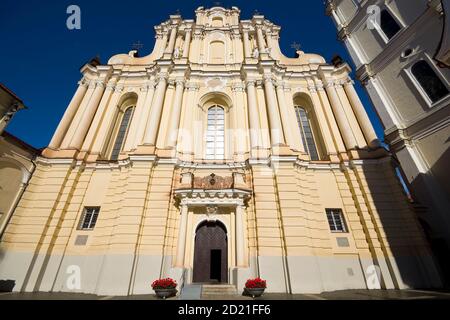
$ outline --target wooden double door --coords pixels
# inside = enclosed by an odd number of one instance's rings
[[[225,226],[219,222],[203,222],[197,229],[195,239],[194,259],[193,278],[193,282],[202,283],[224,283],[228,282],[228,268],[227,235]]]

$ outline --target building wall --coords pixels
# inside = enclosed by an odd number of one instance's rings
[[[446,138],[450,135],[449,116],[450,94],[435,102],[430,101],[425,91],[411,72],[411,67],[420,60],[425,60],[447,89],[450,90],[450,71],[441,60],[437,60],[438,52],[444,53],[448,51],[444,36],[449,6],[448,1],[415,1],[413,6],[409,1],[402,0],[390,1],[359,1],[343,0],[341,1],[328,1],[327,12],[333,17],[340,37],[349,51],[357,67],[356,73],[368,92],[385,129],[386,141],[400,162],[406,178],[417,202],[428,207],[428,213],[422,212],[421,219],[431,226],[429,237],[444,239],[450,249],[449,200],[448,175],[443,169],[443,163],[449,163],[448,152],[449,148]],[[381,10],[388,10],[402,29],[390,41],[383,37],[379,27],[371,27],[370,20],[377,8]],[[448,269],[448,263],[442,269]]]
[[[392,288],[439,287],[440,281],[421,230],[395,175],[389,154],[380,147],[364,108],[354,90],[348,65],[328,65],[321,56],[300,52],[296,59],[285,57],[278,48],[279,27],[257,14],[250,20],[239,20],[239,9],[200,8],[196,12],[196,22],[176,16],[156,27],[157,38],[154,51],[149,56],[138,58],[132,53],[113,56],[105,66],[93,60],[82,68],[83,78],[49,146],[37,161],[37,168],[1,242],[2,258],[0,278],[16,281],[14,291],[76,291],[108,295],[122,295],[151,293],[150,282],[157,278],[170,276],[184,284],[192,281],[196,227],[203,221],[220,221],[227,229],[229,282],[241,290],[247,278],[260,276],[268,280],[268,292],[308,293],[355,288]],[[208,108],[219,104],[224,110],[224,159],[206,160],[206,132],[208,128]],[[320,159],[313,159],[302,140],[294,108],[298,103],[307,109]],[[332,233],[324,209],[342,209],[349,232]],[[117,159],[113,159],[111,151],[118,138],[126,109],[131,106],[135,108]],[[99,205],[100,211],[95,229],[87,231],[79,228],[84,208]],[[231,50],[222,56],[224,64],[211,64],[209,42],[220,40]],[[81,283],[76,287],[77,273]]]
[[[35,167],[33,161],[38,152],[30,146],[26,145],[20,140],[6,132],[3,132],[0,137],[0,224],[0,238],[3,233],[7,224],[11,217],[20,198],[26,187]]]

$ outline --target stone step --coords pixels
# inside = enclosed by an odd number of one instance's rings
[[[233,285],[202,285],[202,294],[203,296],[214,295],[235,295],[237,294],[237,290],[235,286]]]

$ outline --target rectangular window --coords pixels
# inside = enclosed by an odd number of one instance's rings
[[[205,155],[207,160],[219,160],[224,159],[224,148],[225,150],[224,138],[225,120],[224,109],[221,107],[216,105],[208,109],[208,117],[206,139],[206,153]]]
[[[401,29],[401,27],[392,15],[385,9],[381,11],[380,17],[380,21],[381,25],[380,26],[383,32],[389,40],[393,38]]]
[[[315,161],[320,159],[317,150],[316,145],[312,131],[309,117],[305,109],[299,106],[295,106],[295,110],[303,144],[306,152],[310,155],[311,160]]]
[[[81,230],[93,230],[95,226],[98,216],[100,209],[100,207],[85,207],[83,211],[82,217],[81,217],[78,229]]]
[[[429,63],[424,60],[420,60],[411,67],[411,72],[412,74],[425,92],[432,103],[435,103],[447,96],[450,93],[447,87],[430,65]]]
[[[329,223],[330,229],[333,232],[347,232],[347,230],[344,219],[343,214],[341,209],[326,209],[326,213],[328,222]]]

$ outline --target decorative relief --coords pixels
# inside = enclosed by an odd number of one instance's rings
[[[311,93],[317,93],[317,89],[315,85],[309,85],[308,88]]]
[[[224,90],[224,89],[227,84],[227,83],[226,79],[223,79],[219,77],[215,77],[217,78],[210,78],[205,80],[205,84],[208,88],[209,90],[214,91],[220,91]]]
[[[245,88],[245,86],[241,83],[234,83],[232,86],[232,91],[235,92],[244,92]]]
[[[211,175],[201,178],[203,177],[195,177],[194,179],[194,183],[193,188],[196,189],[214,190],[225,189],[229,189],[233,188],[233,177],[226,177],[216,176],[213,172]]]
[[[267,74],[267,73],[263,75],[263,78],[265,83],[269,83],[274,84],[275,82],[271,74]]]
[[[96,87],[105,88],[106,85],[105,84],[104,80],[96,80],[95,83]]]
[[[83,77],[78,83],[79,87],[80,86],[88,87],[89,85],[89,81]]]
[[[160,72],[157,77],[156,81],[159,83],[160,82],[166,82],[168,80],[169,76],[170,75],[166,72]]]
[[[124,86],[122,85],[116,85],[114,89],[114,91],[119,93],[123,91],[124,91]]]
[[[198,91],[200,88],[199,84],[194,82],[187,82],[186,85],[187,90],[190,91]]]

